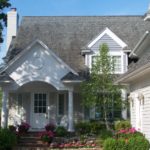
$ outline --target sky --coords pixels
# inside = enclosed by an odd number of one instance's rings
[[[20,18],[20,21],[22,16],[88,16],[86,15],[91,16],[118,15],[144,15],[148,9],[150,2],[150,0],[9,0],[12,5],[11,7],[16,7]],[[2,57],[4,57],[6,53],[6,28],[3,33],[5,40],[5,42],[1,45],[0,50],[0,63],[2,63]]]

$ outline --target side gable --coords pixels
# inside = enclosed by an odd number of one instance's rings
[[[108,36],[114,40],[119,46],[123,48],[127,47],[127,44],[122,41],[119,37],[108,28],[105,28],[103,32],[102,32],[93,40],[89,43],[87,47],[90,48],[94,46],[99,40],[106,36]]]

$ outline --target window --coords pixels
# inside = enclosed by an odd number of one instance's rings
[[[46,96],[48,95],[40,93],[36,93],[35,95],[34,93],[34,113],[46,113],[46,105],[47,107],[46,100]]]
[[[120,73],[122,68],[121,67],[121,56],[111,56],[114,60],[114,72],[116,73]],[[92,56],[92,64],[94,64],[95,63],[98,56]]]
[[[59,94],[58,101],[58,115],[64,115],[64,111],[65,103],[65,94]]]
[[[121,56],[112,56],[112,57],[114,60],[114,72],[116,73],[120,73],[121,71]]]

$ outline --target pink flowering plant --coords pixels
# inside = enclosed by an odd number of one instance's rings
[[[18,132],[21,133],[25,133],[29,130],[30,126],[28,123],[24,122],[23,122],[19,125],[18,126]]]
[[[44,131],[40,133],[40,139],[44,142],[51,143],[54,137],[54,133],[51,131]]]
[[[116,131],[115,138],[126,138],[127,139],[131,137],[142,136],[143,134],[139,132],[134,128],[131,128],[127,129],[122,129],[117,132]]]

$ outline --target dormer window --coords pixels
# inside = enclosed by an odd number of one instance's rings
[[[120,73],[122,73],[122,68],[121,59],[121,55],[116,55],[118,56],[111,56],[112,59],[114,59],[114,73],[118,74],[117,73],[119,74]],[[99,57],[95,55],[93,56],[92,57],[92,61],[91,68],[93,63],[94,64],[96,62],[96,58]]]

